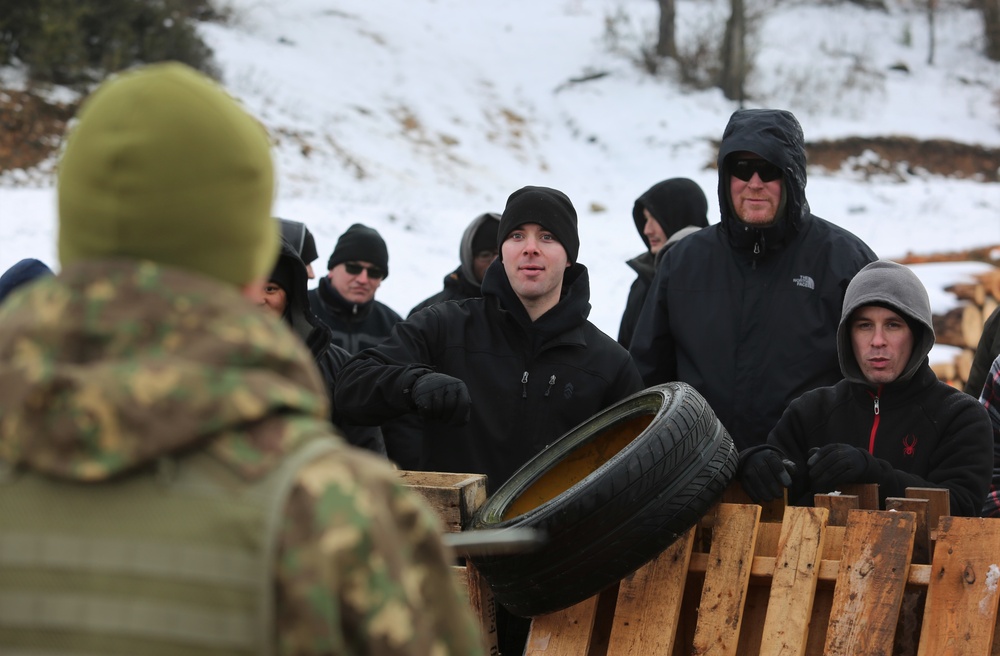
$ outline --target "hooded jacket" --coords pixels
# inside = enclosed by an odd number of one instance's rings
[[[408,317],[420,310],[433,304],[449,300],[459,300],[481,296],[481,283],[476,279],[474,266],[475,256],[473,249],[473,240],[478,230],[486,223],[492,221],[499,221],[499,215],[495,213],[484,213],[473,220],[464,231],[460,243],[460,266],[444,277],[442,290],[414,306],[409,313]]]
[[[307,290],[308,279],[304,264],[297,254],[297,249],[283,238],[276,270],[280,268],[290,276],[290,283],[285,291],[287,300],[285,313],[282,318],[300,338],[310,351],[323,379],[331,405],[331,420],[341,429],[349,443],[382,455],[387,454],[382,435],[378,427],[353,425],[342,422],[333,404],[333,393],[337,373],[350,356],[348,352],[332,343],[332,331],[318,319],[312,311],[308,301]]]
[[[344,298],[333,286],[328,276],[319,279],[318,287],[308,291],[309,305],[320,321],[332,330],[332,342],[352,355],[379,343],[388,336],[392,327],[402,319],[396,312],[374,298],[366,303],[353,303]]]
[[[647,386],[678,379],[692,385],[706,398],[741,450],[764,441],[789,403],[808,390],[835,383],[840,377],[835,335],[845,290],[852,277],[876,255],[855,235],[812,214],[805,196],[806,160],[802,130],[791,112],[767,109],[735,111],[726,129],[718,156],[721,221],[688,236],[664,253],[657,266],[657,274],[634,333],[630,350]],[[784,210],[771,227],[750,228],[734,215],[730,199],[730,178],[725,166],[728,155],[742,151],[751,151],[783,169]]]
[[[989,418],[983,407],[969,396],[937,379],[926,358],[935,340],[928,294],[918,279],[906,266],[879,260],[862,269],[848,288],[837,334],[838,356],[844,379],[833,386],[810,391],[792,403],[768,438],[767,446],[777,448],[798,466],[790,496],[794,503],[812,505],[812,494],[831,491],[811,487],[806,462],[810,449],[832,443],[850,444],[866,454],[867,468],[858,483],[878,483],[880,499],[905,496],[905,487],[932,487],[949,489],[953,516],[978,516],[985,500],[992,473],[993,441]],[[893,382],[875,385],[867,381],[855,356],[851,338],[851,317],[858,308],[874,305],[888,308],[905,318],[913,334],[913,347],[905,368]]]
[[[626,262],[637,274],[637,278],[631,286],[620,326],[618,342],[628,350],[632,336],[655,272],[654,264],[665,250],[693,231],[707,226],[707,200],[702,190],[694,181],[684,178],[673,178],[656,183],[636,200],[633,207],[633,220],[637,231],[647,248],[645,252]],[[644,232],[646,220],[644,210],[648,211],[659,224],[667,238],[667,242],[655,257],[649,250],[649,241]]]
[[[590,309],[587,268],[577,263],[566,270],[560,302],[533,323],[511,287],[499,258],[488,269],[482,285],[483,297],[433,305],[397,325],[388,341],[353,358],[341,372],[335,399],[342,412],[359,423],[373,423],[415,411],[408,392],[417,378],[434,370],[461,379],[468,386],[473,412],[468,425],[458,427],[425,420],[423,468],[430,471],[486,473],[490,492],[495,491],[524,463],[571,428],[629,394],[642,389],[642,382],[627,352],[587,320]]]

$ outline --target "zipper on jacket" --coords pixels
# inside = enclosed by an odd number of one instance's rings
[[[755,230],[755,241],[753,251],[754,256],[752,262],[752,270],[756,270],[758,258],[766,251],[766,244],[764,236],[759,230]]]
[[[874,418],[870,436],[868,450],[870,454],[874,454],[874,448],[876,436],[880,421],[880,409],[879,404],[882,387],[880,384],[873,396],[873,406]]]
[[[544,394],[545,397],[548,397],[556,381],[554,373],[549,379],[548,386]]]
[[[521,381],[523,387],[522,394],[522,398],[527,398],[527,391],[528,371],[524,371]]]

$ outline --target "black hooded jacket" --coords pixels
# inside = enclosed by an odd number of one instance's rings
[[[499,258],[488,269],[482,287],[484,297],[436,304],[417,313],[395,327],[388,341],[353,358],[341,373],[336,396],[338,407],[359,423],[373,423],[414,411],[409,391],[417,377],[434,370],[465,381],[472,401],[471,421],[459,427],[426,421],[423,469],[431,471],[486,473],[490,491],[496,490],[519,467],[565,432],[613,403],[643,388],[641,380],[627,351],[589,322],[589,280],[586,268],[578,263],[566,270],[561,301],[533,323],[509,283]]]
[[[867,468],[858,483],[878,483],[881,503],[888,497],[903,497],[906,487],[933,487],[950,489],[951,515],[978,516],[983,506],[992,476],[993,438],[990,420],[985,408],[968,395],[937,379],[928,364],[927,355],[934,343],[930,305],[923,285],[901,265],[881,261],[861,271],[848,291],[837,336],[841,368],[846,378],[833,386],[810,391],[792,403],[770,435],[765,448],[776,448],[798,466],[788,498],[797,505],[812,505],[814,494],[832,491],[813,487],[806,463],[810,449],[832,443],[846,443],[857,448],[867,455]],[[906,319],[914,333],[913,348],[905,368],[893,382],[875,386],[866,380],[855,357],[851,341],[850,318],[856,308],[871,305],[890,307]]]
[[[275,267],[275,272],[281,271],[283,278],[290,280],[283,288],[286,294],[286,309],[282,318],[308,347],[320,372],[330,397],[332,422],[339,427],[350,444],[384,455],[386,451],[380,428],[371,426],[344,424],[336,409],[333,392],[337,373],[351,356],[348,352],[332,343],[332,332],[312,313],[307,296],[307,275],[305,267],[296,250],[286,241],[282,239],[279,257]]]
[[[694,386],[708,401],[741,450],[763,442],[790,402],[805,392],[840,380],[835,335],[845,290],[852,277],[876,255],[854,234],[811,214],[805,194],[806,164],[803,133],[792,113],[778,110],[737,110],[725,130],[718,157],[721,221],[690,235],[664,253],[657,266],[657,274],[632,338],[631,352],[647,386],[679,379]],[[730,199],[730,180],[724,164],[730,153],[751,151],[783,169],[785,212],[770,228],[750,228],[734,215]]]
[[[323,276],[319,281],[318,287],[307,292],[310,306],[318,318],[331,329],[333,343],[342,348],[352,355],[379,343],[389,335],[391,327],[403,319],[395,311],[375,299],[363,304],[349,302],[333,287],[329,277]]]

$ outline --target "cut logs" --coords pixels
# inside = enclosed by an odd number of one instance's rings
[[[937,343],[957,347],[961,349],[951,362],[933,363],[932,368],[938,378],[961,389],[968,379],[975,351],[983,334],[983,325],[1000,303],[1000,266],[975,275],[970,280],[957,282],[944,289],[955,296],[960,304],[943,314],[934,314],[932,318]]]

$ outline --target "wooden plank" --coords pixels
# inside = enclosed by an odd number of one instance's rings
[[[780,536],[759,654],[764,655],[785,656],[806,654],[806,644],[822,553],[824,532],[830,513],[824,508],[787,507]]]
[[[624,579],[620,584],[616,611],[608,648],[609,654],[669,654],[673,652],[696,528],[692,527],[684,535],[652,561]]]
[[[816,494],[814,497],[814,503],[815,507],[826,508],[829,512],[829,525],[834,526],[846,526],[848,514],[851,510],[858,509],[860,501],[857,495],[833,494]]]
[[[476,510],[484,503],[487,497],[485,476],[480,474],[399,471],[403,484],[422,496],[441,518],[445,532],[458,532],[467,527]]]
[[[713,539],[699,609],[698,623],[695,631],[692,654],[736,654],[743,611],[753,557],[753,553],[761,508],[757,505],[720,504],[717,522],[713,529]]]
[[[997,564],[1000,553],[1000,520],[983,518],[943,517],[940,521],[932,567],[932,576],[928,588],[918,656],[989,654],[992,648],[997,617],[1000,579],[1000,569]]]
[[[894,635],[905,586],[912,550],[916,523],[913,513],[861,510],[850,512],[844,540],[844,548],[834,594],[824,651],[829,656],[853,656],[857,654],[892,654]]]
[[[879,487],[877,483],[857,483],[844,485],[841,491],[843,495],[854,495],[858,497],[858,509],[877,510],[881,509],[879,501]]]
[[[930,564],[931,544],[927,518],[929,505],[928,499],[888,497],[886,501],[886,511],[905,511],[914,512],[916,520],[916,528],[912,563]]]
[[[937,530],[939,517],[950,516],[950,490],[945,488],[907,487],[904,493],[906,499],[924,499],[928,500],[927,528],[929,532],[933,532]]]
[[[455,568],[465,570],[464,585],[467,592],[470,604],[476,617],[480,619],[484,644],[487,654],[498,654],[495,599],[493,593],[489,585],[473,564],[469,563],[464,567]]]
[[[582,656],[589,653],[597,611],[599,595],[595,595],[567,609],[544,615],[536,616],[532,620],[525,651],[526,656],[536,655],[555,656]]]

